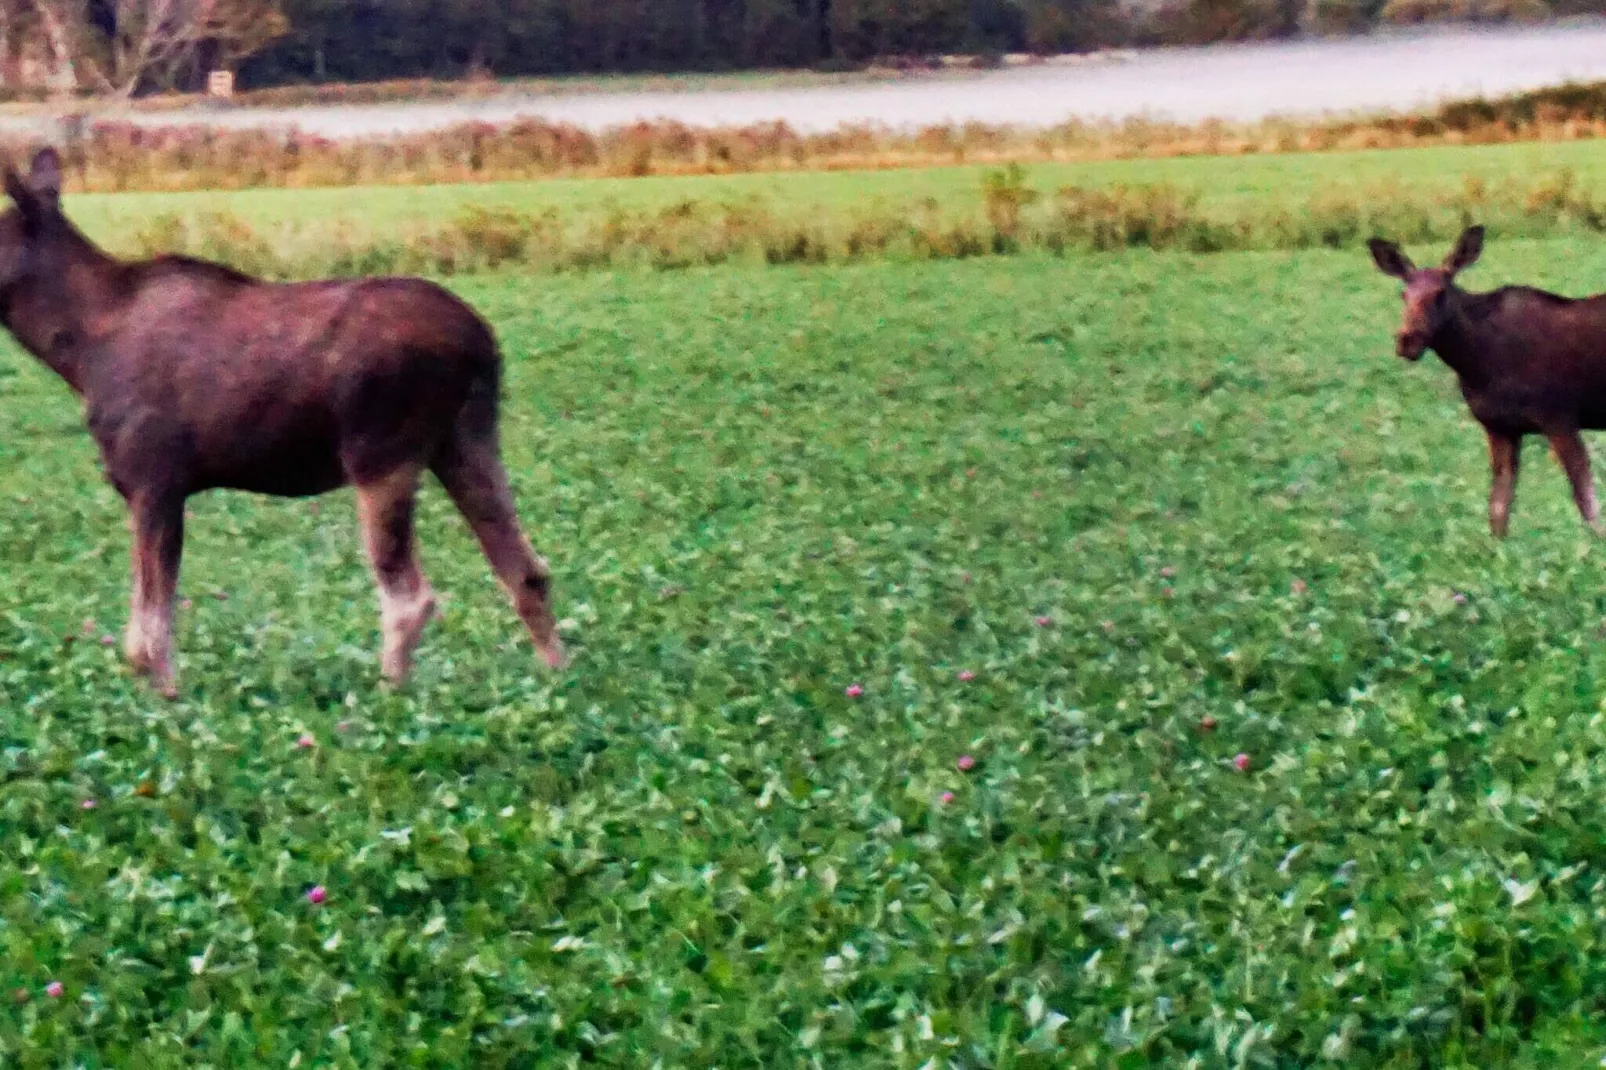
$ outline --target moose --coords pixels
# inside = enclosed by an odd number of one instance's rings
[[[86,238],[61,210],[62,166],[58,153],[47,147],[36,154],[26,177],[7,165],[3,184],[13,206],[0,217],[0,325],[80,396],[105,473],[128,507],[132,539],[132,597],[123,653],[168,698],[176,696],[171,621],[183,545],[186,499],[205,490],[232,489],[283,497],[307,497],[354,485],[360,529],[379,592],[384,677],[404,683],[423,630],[435,611],[435,596],[418,563],[414,539],[415,498],[425,469],[434,474],[465,518],[539,651],[553,669],[565,661],[549,604],[550,573],[519,528],[497,435],[502,363],[493,331],[467,304],[431,281],[401,277],[274,284],[204,260],[171,254],[138,262],[113,258]]]
[[[1458,288],[1455,277],[1479,259],[1484,238],[1483,226],[1468,226],[1440,266],[1417,269],[1395,242],[1373,237],[1368,244],[1378,270],[1403,282],[1403,319],[1395,337],[1397,355],[1414,363],[1430,348],[1456,373],[1464,400],[1487,434],[1493,475],[1488,519],[1494,538],[1505,539],[1518,472],[1520,447],[1525,434],[1544,434],[1570,482],[1576,506],[1585,523],[1597,534],[1603,533],[1588,455],[1580,431],[1606,429],[1606,294],[1576,300],[1526,286],[1506,286],[1481,294]]]

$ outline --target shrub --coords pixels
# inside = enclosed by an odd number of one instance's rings
[[[983,179],[983,197],[985,212],[989,223],[998,238],[1012,248],[1019,239],[1022,212],[1037,200],[1038,192],[1026,185],[1024,169],[1017,163],[1011,163],[1003,169],[986,173]]]
[[[1491,22],[1528,21],[1542,19],[1550,15],[1550,10],[1544,0],[1389,0],[1380,13],[1382,21],[1399,24],[1415,24],[1452,21]]]
[[[721,204],[688,199],[653,211],[614,209],[565,219],[552,209],[532,213],[472,207],[452,218],[372,232],[338,221],[285,226],[266,233],[227,211],[158,216],[114,245],[135,256],[174,252],[211,258],[270,277],[422,272],[446,275],[506,269],[560,271],[629,267],[668,270],[738,261],[775,264],[808,264],[889,258],[944,259],[1037,252],[1057,255],[1137,249],[1202,253],[1255,249],[1354,248],[1374,232],[1409,241],[1449,241],[1474,218],[1507,235],[1539,236],[1580,231],[1606,232],[1606,203],[1567,171],[1493,185],[1471,175],[1451,191],[1418,191],[1394,184],[1324,188],[1299,201],[1264,199],[1229,211],[1202,207],[1195,192],[1170,185],[1067,186],[1044,198],[1030,187],[1024,169],[1012,166],[984,175],[981,208],[954,209],[930,198],[912,206],[859,207],[838,217],[785,215],[757,197]]]

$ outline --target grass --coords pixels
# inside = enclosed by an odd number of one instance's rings
[[[1584,1067],[1606,1052],[1606,811],[1602,548],[1583,536],[1560,475],[1533,450],[1507,545],[1486,535],[1484,449],[1444,369],[1391,356],[1396,287],[1348,250],[1196,256],[1141,253],[820,268],[471,278],[453,284],[495,321],[510,357],[504,446],[528,529],[552,559],[575,666],[542,676],[466,533],[436,490],[421,505],[426,567],[448,601],[405,694],[377,687],[375,607],[345,491],[312,505],[222,494],[196,500],[182,587],[180,701],[153,702],[98,640],[124,619],[125,527],[67,392],[8,348],[0,373],[0,957],[0,1061],[30,1066],[1135,1066]],[[1574,293],[1603,288],[1606,248],[1598,239],[1493,242],[1468,284],[1523,280]]]
[[[644,266],[670,268],[729,263],[817,263],[949,259],[1027,252],[1068,252],[1139,247],[1207,252],[1354,246],[1375,232],[1416,240],[1450,240],[1473,218],[1501,237],[1550,237],[1606,231],[1606,148],[1579,143],[1255,158],[1230,171],[1212,158],[995,169],[964,168],[801,176],[753,176],[470,186],[74,196],[71,212],[92,236],[127,256],[185,251],[273,277],[409,272],[456,274],[511,268],[550,271]]]
[[[163,213],[194,217],[205,212],[230,212],[253,226],[268,229],[342,219],[381,230],[454,215],[470,207],[523,212],[557,211],[566,218],[598,217],[615,208],[652,212],[690,201],[712,203],[757,201],[785,214],[842,216],[874,204],[907,213],[930,199],[958,212],[980,208],[985,165],[896,170],[596,179],[419,186],[81,194],[70,197],[73,216],[93,234],[111,241]],[[1198,194],[1205,209],[1250,209],[1269,198],[1301,199],[1326,190],[1364,191],[1390,182],[1415,191],[1454,192],[1469,175],[1490,183],[1570,169],[1591,188],[1606,188],[1606,141],[1588,141],[1277,155],[1034,164],[1025,170],[1031,187],[1046,195],[1063,186],[1170,185]]]

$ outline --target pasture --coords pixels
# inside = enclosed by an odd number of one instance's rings
[[[930,202],[952,213],[980,208],[985,165],[913,169],[672,177],[580,179],[424,186],[69,195],[70,210],[89,236],[115,245],[163,214],[187,219],[224,212],[269,234],[337,229],[384,232],[476,208],[531,213],[552,211],[571,225],[615,210],[660,211],[684,203],[759,203],[788,218],[838,218],[871,208],[910,214]],[[1316,194],[1358,198],[1457,193],[1469,177],[1490,185],[1570,171],[1592,190],[1606,188],[1606,144],[1596,141],[1513,143],[1445,148],[1033,164],[1025,174],[1030,187],[1043,196],[1062,186],[1165,185],[1198,194],[1203,209],[1228,211],[1301,202]]]
[[[497,325],[508,359],[503,446],[526,530],[550,560],[571,668],[545,675],[460,520],[433,484],[420,501],[424,564],[443,601],[405,692],[380,689],[374,597],[347,491],[310,503],[218,494],[193,501],[176,634],[182,695],[164,704],[127,675],[115,644],[127,607],[126,527],[67,390],[8,343],[0,350],[0,890],[0,1061],[17,1066],[1307,1066],[1596,1066],[1606,1048],[1605,550],[1579,527],[1561,473],[1531,453],[1506,544],[1487,536],[1485,446],[1441,365],[1406,366],[1391,353],[1398,289],[1354,251],[989,258],[958,262],[457,278],[451,285]],[[1512,242],[1494,233],[1468,287],[1522,280],[1574,293],[1606,289],[1606,243],[1587,237]],[[95,236],[127,203],[68,197]]]

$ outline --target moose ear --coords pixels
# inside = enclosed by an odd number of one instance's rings
[[[4,170],[4,188],[7,196],[16,203],[19,208],[25,210],[32,206],[33,198],[31,191],[25,182],[11,167],[7,166]]]
[[[34,158],[27,184],[39,201],[52,208],[59,205],[62,186],[62,172],[60,156],[54,148],[46,148],[39,151]]]
[[[1386,275],[1401,279],[1407,278],[1415,268],[1395,242],[1373,237],[1368,243],[1371,254],[1379,270]]]
[[[28,175],[24,178],[9,168],[5,169],[4,184],[6,193],[16,204],[25,219],[34,222],[59,209],[62,180],[60,157],[54,149],[46,148],[36,154]]]
[[[1443,265],[1444,270],[1452,275],[1469,267],[1477,261],[1482,251],[1484,235],[1483,225],[1472,225],[1463,232],[1454,248],[1446,258]]]

